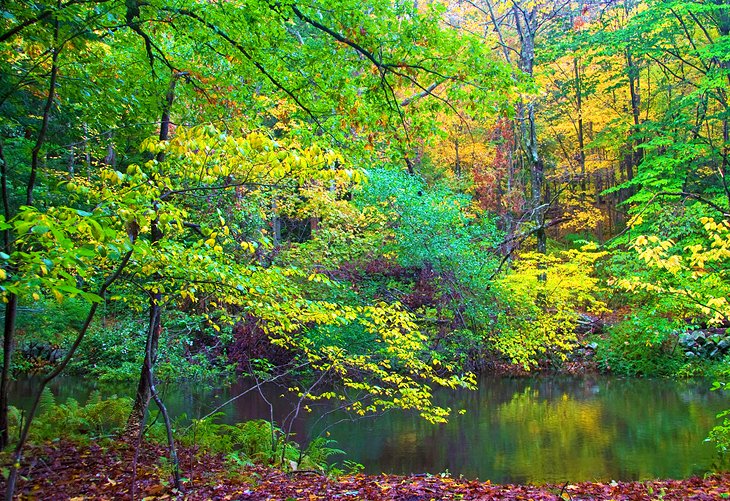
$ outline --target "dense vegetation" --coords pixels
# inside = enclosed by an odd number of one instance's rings
[[[3,363],[0,384],[0,447],[14,447],[7,489],[12,493],[25,441],[45,439],[63,415],[82,432],[107,433],[110,426],[132,440],[144,436],[148,407],[153,400],[170,432],[154,428],[176,463],[175,440],[157,381],[247,376],[281,380],[305,401],[330,400],[356,416],[404,408],[439,423],[453,412],[432,402],[433,387],[474,387],[478,371],[599,370],[628,375],[713,376],[722,388],[730,375],[730,178],[730,6],[720,0],[514,0],[404,2],[325,0],[307,2],[156,0],[42,0],[1,4],[0,37],[1,296],[4,303]],[[218,429],[208,415],[205,428],[220,438],[213,450],[261,461],[245,442],[257,434],[275,437],[267,460],[325,462],[329,444],[301,453],[273,423]],[[53,406],[43,388],[63,371],[136,385],[135,400],[92,401],[86,406]],[[10,379],[22,373],[44,374],[33,410],[21,418],[9,404]],[[710,435],[722,451],[730,446],[730,417]]]

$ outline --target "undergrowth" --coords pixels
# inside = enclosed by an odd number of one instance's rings
[[[184,415],[179,417],[175,425],[176,437],[181,445],[196,448],[202,452],[217,453],[224,454],[231,464],[235,466],[267,465],[287,470],[306,470],[333,471],[329,463],[332,456],[344,454],[342,450],[334,447],[335,441],[318,436],[303,448],[295,441],[287,440],[286,435],[280,428],[265,420],[254,420],[231,424],[219,422],[226,414],[217,413],[207,417],[190,421]],[[165,441],[165,430],[161,424],[156,424],[150,430],[150,438],[161,442]],[[186,422],[190,424],[181,425]]]
[[[132,400],[128,398],[120,398],[114,395],[104,400],[98,390],[92,393],[85,404],[81,405],[77,400],[70,398],[64,403],[58,405],[50,389],[46,388],[41,396],[39,412],[34,420],[30,430],[29,439],[30,443],[42,443],[60,439],[65,439],[81,443],[87,443],[91,440],[112,437],[123,428],[132,407]],[[9,434],[12,439],[17,439],[26,418],[25,412],[11,406],[9,410]]]
[[[225,413],[217,413],[202,419],[188,419],[185,415],[179,416],[174,425],[176,442],[184,447],[189,447],[201,452],[224,455],[232,469],[255,465],[266,465],[286,470],[314,470],[335,474],[341,472],[329,464],[331,457],[345,453],[335,446],[335,441],[321,437],[315,438],[305,448],[291,440],[287,440],[286,435],[280,428],[265,420],[254,420],[232,424],[220,422]],[[34,420],[29,435],[29,443],[42,444],[62,439],[86,445],[91,441],[103,444],[118,437],[123,430],[132,407],[132,399],[114,396],[104,399],[98,391],[93,392],[84,405],[71,398],[59,404],[50,389],[46,388],[42,395],[38,414]],[[12,440],[17,440],[26,418],[25,412],[11,406],[9,412],[9,433]],[[166,444],[166,435],[164,425],[153,418],[146,435],[152,442]],[[350,470],[361,466],[350,462]]]

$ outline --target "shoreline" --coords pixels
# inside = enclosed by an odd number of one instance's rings
[[[144,443],[140,451],[136,477],[136,499],[231,499],[256,501],[271,500],[395,500],[404,501],[522,499],[545,500],[572,499],[663,499],[676,500],[693,499],[702,500],[730,498],[730,472],[678,480],[664,479],[636,481],[582,482],[558,484],[494,484],[489,481],[473,480],[436,474],[396,475],[344,475],[334,478],[315,471],[284,472],[278,469],[262,466],[235,467],[221,455],[201,453],[192,448],[180,448],[179,453],[184,492],[177,492],[172,488],[166,465],[166,449],[158,444]],[[20,499],[129,499],[131,495],[133,446],[121,441],[116,441],[102,447],[96,443],[81,445],[64,442],[29,447],[24,460],[17,492]]]

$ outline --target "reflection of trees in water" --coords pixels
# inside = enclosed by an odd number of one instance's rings
[[[511,454],[495,457],[495,469],[508,471],[511,477],[534,482],[575,478],[605,480],[610,478],[645,479],[660,476],[685,477],[702,472],[711,465],[712,447],[704,447],[702,442],[714,420],[713,411],[708,408],[707,395],[687,399],[687,393],[693,385],[667,381],[625,380],[607,380],[598,385],[589,384],[577,391],[559,394],[553,386],[548,397],[538,387],[528,386],[496,409],[495,425]],[[587,398],[586,390],[595,398]]]
[[[437,392],[439,405],[467,409],[466,415],[455,415],[448,424],[433,426],[412,414],[391,412],[378,417],[339,424],[330,430],[339,447],[348,452],[347,459],[363,463],[370,472],[418,473],[423,472],[438,473],[447,469],[456,474],[502,482],[553,482],[661,477],[687,477],[710,467],[714,457],[713,446],[702,442],[715,422],[715,414],[726,406],[727,394],[708,391],[709,383],[701,381],[680,382],[668,380],[621,379],[598,376],[582,377],[500,378],[482,377],[477,391]],[[161,388],[173,416],[200,417],[251,386],[250,381],[219,386],[198,383],[176,384]],[[222,420],[230,423],[270,417],[269,406],[256,391],[226,406]],[[53,389],[59,403],[71,396],[83,404],[91,390],[99,388],[104,396],[119,392],[117,386],[96,384],[84,378],[69,377],[58,380]],[[312,405],[313,412],[302,415],[294,424],[295,440],[304,442],[320,433],[324,427],[346,417],[338,412],[321,421],[316,421],[329,407]],[[263,393],[274,406],[274,419],[280,424],[291,410],[296,398],[286,392],[286,384],[265,386]],[[32,394],[35,381],[21,379],[14,382],[16,395]]]
[[[541,399],[539,390],[527,387],[520,393],[515,393],[510,401],[499,406],[496,410],[496,423],[501,433],[507,435],[502,439],[511,443],[512,454],[495,458],[497,469],[507,468],[516,477],[535,482],[547,479],[556,479],[563,474],[567,478],[590,478],[598,472],[610,470],[606,462],[610,457],[610,448],[616,437],[616,430],[603,426],[603,403],[598,400],[577,400],[565,393],[557,399],[555,395],[549,400]]]

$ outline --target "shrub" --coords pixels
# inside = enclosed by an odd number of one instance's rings
[[[226,454],[230,461],[238,465],[265,464],[287,469],[311,469],[326,470],[331,456],[345,453],[333,447],[334,442],[322,437],[315,438],[304,450],[296,442],[287,439],[286,435],[280,428],[265,420],[254,420],[233,424],[228,424],[217,422],[224,414],[218,413],[209,417],[194,421],[177,435],[182,445],[199,447],[202,451]],[[156,425],[153,435],[159,440],[164,440],[164,431],[161,425]]]
[[[632,315],[627,319],[607,329],[607,338],[599,340],[596,352],[596,358],[603,369],[622,375],[658,375],[667,376],[677,374],[684,358],[677,348],[677,330],[684,327],[683,323],[647,312],[642,311]]]
[[[70,398],[63,404],[57,404],[51,390],[46,388],[42,394],[39,412],[31,427],[29,438],[31,442],[43,442],[62,438],[80,442],[85,442],[96,437],[111,435],[123,429],[132,407],[132,400],[128,398],[120,398],[115,395],[103,400],[98,390],[91,394],[83,406],[77,400]],[[18,408],[11,408],[9,433],[11,437],[17,437],[25,416]]]
[[[605,311],[605,304],[596,297],[600,294],[599,280],[592,275],[593,263],[604,254],[589,246],[580,251],[573,250],[552,254],[524,253],[509,272],[494,283],[500,308],[492,338],[493,347],[514,363],[523,365],[527,370],[548,354],[558,361],[564,361],[578,342],[576,329],[581,311],[596,314]]]

